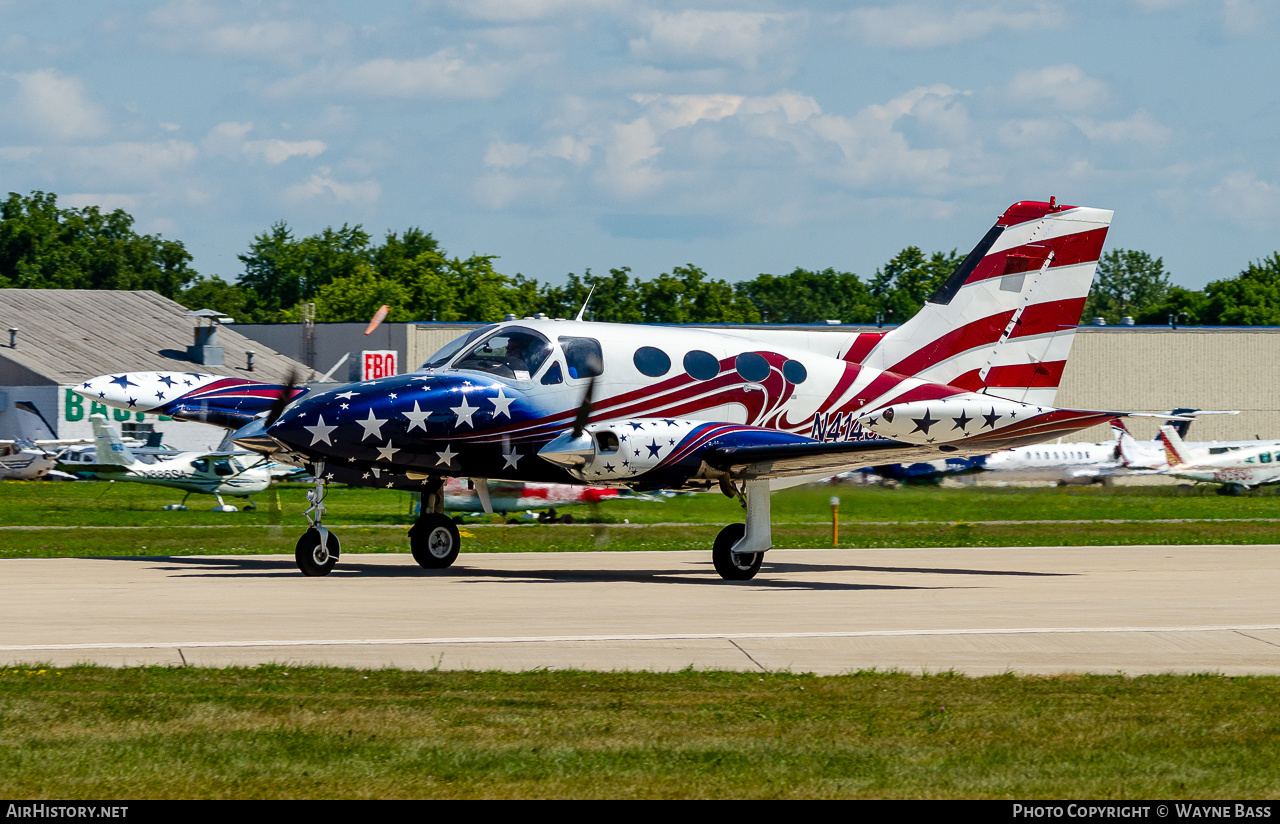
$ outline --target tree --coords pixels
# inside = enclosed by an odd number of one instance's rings
[[[962,261],[954,249],[950,253],[934,252],[926,257],[919,247],[909,246],[896,255],[882,268],[876,271],[869,289],[873,304],[886,322],[901,323],[913,316],[946,280]]]
[[[1236,277],[1232,279],[1212,282],[1204,289],[1207,300],[1203,322],[1224,325],[1280,325],[1280,253],[1273,253],[1268,257],[1252,263]]]
[[[171,299],[198,275],[189,265],[192,258],[180,242],[165,240],[157,235],[142,235],[133,230],[133,218],[120,208],[104,214],[96,206],[64,209],[57,206],[55,195],[37,191],[26,197],[11,192],[0,207],[0,286],[22,288],[114,289],[153,290]]]
[[[1104,317],[1108,323],[1119,323],[1123,317],[1146,318],[1169,297],[1172,286],[1164,269],[1162,258],[1153,258],[1144,251],[1117,249],[1103,255],[1099,262],[1093,286],[1083,312],[1083,318],[1087,321],[1095,317]]]
[[[765,322],[798,324],[819,323],[831,319],[838,319],[848,323],[861,323],[874,321],[875,311],[868,287],[854,273],[838,272],[830,268],[817,272],[798,268],[787,275],[760,274],[752,281],[737,284],[734,291],[750,299]]]
[[[369,246],[370,237],[361,227],[344,224],[338,230],[328,226],[321,233],[297,240],[285,222],[274,223],[269,230],[255,237],[247,254],[238,256],[245,268],[238,282],[252,293],[250,310],[261,320],[289,320],[299,303],[313,299],[320,288],[335,279],[352,277],[360,265],[369,265],[375,253]]]

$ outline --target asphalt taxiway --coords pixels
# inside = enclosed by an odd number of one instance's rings
[[[792,549],[771,551],[757,579],[735,584],[718,579],[705,552],[465,553],[450,571],[421,571],[407,555],[346,555],[328,578],[303,578],[289,556],[256,556],[0,560],[0,663],[223,666],[274,663],[418,669],[718,669],[836,673],[869,669],[980,674],[1073,672],[1279,674],[1280,665],[1280,545],[907,549]]]

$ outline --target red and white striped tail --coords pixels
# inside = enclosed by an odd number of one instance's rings
[[[1039,405],[1052,405],[1094,275],[1113,211],[1049,203],[1024,201],[1011,206],[940,289],[912,319],[886,334],[863,359],[863,364],[937,383]]]

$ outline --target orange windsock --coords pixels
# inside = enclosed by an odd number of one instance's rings
[[[371,334],[387,316],[389,312],[389,305],[382,305],[375,313],[364,333],[366,336]]]

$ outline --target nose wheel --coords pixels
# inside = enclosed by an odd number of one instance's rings
[[[340,554],[340,544],[336,536],[325,527],[312,527],[305,532],[296,545],[295,559],[300,570],[308,577],[319,577],[328,575],[335,566]]]

